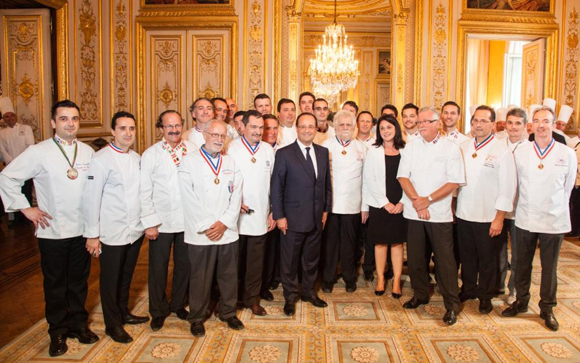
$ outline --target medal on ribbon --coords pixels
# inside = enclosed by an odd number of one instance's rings
[[[74,140],[75,148],[74,154],[72,162],[70,161],[63,148],[60,142],[60,137],[58,142],[56,139],[57,135],[53,140],[67,161],[70,167],[67,171],[66,173],[67,177],[71,180],[73,180],[77,179],[78,175],[78,171],[74,168],[74,165],[76,161],[78,149],[78,143]]]
[[[177,167],[179,167],[181,161],[177,155],[177,151],[181,149],[182,151],[182,158],[186,156],[187,154],[187,147],[183,141],[181,141],[179,145],[178,145],[174,148],[172,148],[166,140],[163,140],[163,144],[162,145],[163,149],[167,151],[171,157],[174,163]]]
[[[554,141],[553,137],[549,145],[543,150],[542,151],[536,141],[534,141],[534,149],[537,155],[540,160],[540,165],[539,163],[538,167],[541,171],[544,168],[543,161],[552,150],[554,148],[555,144],[555,139]]]
[[[220,183],[219,177],[220,169],[221,171],[222,161],[221,155],[219,152],[217,155],[216,161],[215,165],[212,159],[213,159],[210,153],[207,152],[203,146],[200,149],[200,153],[206,162],[210,167],[215,176],[214,182],[216,185]]]
[[[492,139],[493,141],[494,135],[492,134],[491,133],[488,137],[478,144],[474,138],[474,141],[475,151],[472,155],[473,159],[477,157],[477,151],[484,147],[491,142]]]
[[[346,147],[348,147],[351,142],[351,140],[344,142],[337,136],[335,136],[338,142],[342,145],[343,149],[341,153],[343,154],[341,155],[345,155],[347,154]]]
[[[251,155],[252,156],[251,161],[252,163],[256,163],[256,160],[255,155],[259,149],[261,143],[259,142],[255,145],[257,146],[252,147],[245,137],[245,136],[242,135],[241,141]]]

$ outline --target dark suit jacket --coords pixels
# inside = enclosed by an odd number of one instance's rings
[[[563,143],[561,144],[567,145],[566,140],[562,135],[557,133],[553,131],[552,134],[553,138],[558,142]],[[535,134],[533,133],[529,135],[529,141],[534,141],[535,139]]]
[[[322,229],[322,211],[331,212],[331,181],[329,163],[329,154],[328,149],[312,143],[317,163],[317,178],[312,173],[312,169],[308,168],[306,160],[298,144],[295,142],[277,151],[273,173],[271,179],[271,200],[274,219],[287,218],[289,230],[305,233],[317,228]]]

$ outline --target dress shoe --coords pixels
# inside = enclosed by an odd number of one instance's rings
[[[276,290],[279,286],[280,282],[278,281],[274,281],[270,284],[269,289],[272,290]]]
[[[375,290],[374,292],[376,296],[383,296],[385,292],[385,290]]]
[[[191,324],[190,330],[193,336],[196,337],[203,337],[205,334],[205,329],[203,323],[204,322],[199,321]]]
[[[266,310],[259,304],[257,303],[251,306],[250,309],[251,310],[253,315],[262,316],[268,315],[267,314]]]
[[[479,308],[479,312],[483,314],[488,314],[493,310],[493,306],[491,300],[489,299],[481,299],[480,301]]]
[[[559,328],[559,324],[554,315],[553,312],[540,312],[540,317],[544,320],[546,327],[553,331],[557,331]]]
[[[243,330],[245,327],[243,323],[242,323],[235,315],[231,317],[226,319],[220,318],[221,321],[226,322],[229,328],[235,330]]]
[[[115,342],[127,344],[132,342],[133,338],[126,332],[122,326],[120,326],[113,328],[109,328],[107,327],[105,331],[106,335],[110,336]]]
[[[187,320],[187,315],[188,317],[189,313],[185,308],[181,308],[175,311],[174,311],[177,317],[182,320]]]
[[[295,313],[295,306],[294,302],[288,301],[288,299],[285,303],[283,310],[284,310],[285,315],[289,316],[293,316]]]
[[[357,286],[355,282],[347,282],[346,285],[345,289],[347,293],[353,293],[357,290]]]
[[[67,334],[68,339],[69,338],[74,338],[78,339],[79,343],[86,344],[92,344],[98,341],[99,337],[87,327],[84,327],[78,330],[69,330]]]
[[[314,306],[320,308],[324,308],[328,306],[326,302],[321,299],[317,296],[316,295],[312,297],[302,297],[301,299],[302,301],[311,303]]]
[[[457,314],[456,312],[451,310],[447,310],[443,318],[443,322],[448,325],[450,326],[455,324],[457,320]]]
[[[461,303],[462,303],[468,300],[472,300],[476,299],[476,296],[472,295],[468,295],[462,292],[458,296]]]
[[[430,301],[426,300],[420,300],[413,297],[412,299],[408,301],[403,304],[403,308],[408,309],[415,309],[421,305],[429,304],[427,303]]]
[[[403,294],[399,293],[392,292],[392,297],[396,299],[399,299],[403,296],[401,295]]]
[[[334,285],[333,283],[327,282],[323,282],[322,285],[322,291],[325,293],[332,293]]]
[[[372,282],[374,279],[374,274],[371,272],[365,272],[364,275],[364,280],[370,282]]]
[[[123,320],[124,324],[133,324],[131,325],[141,324],[149,321],[149,317],[147,316],[136,316],[131,314],[127,314],[127,315],[123,317]]]
[[[58,356],[62,355],[66,353],[68,349],[68,347],[66,343],[66,336],[63,334],[59,334],[57,335],[51,336],[51,342],[49,348],[49,355],[52,357]]]
[[[519,301],[517,300],[502,312],[502,316],[507,317],[514,317],[518,315],[520,313],[524,313],[528,311],[528,307]]]
[[[263,290],[261,293],[261,298],[264,300],[269,301],[273,301],[274,299],[274,297],[272,293],[268,290]]]
[[[161,317],[156,317],[152,319],[150,326],[153,331],[158,331],[163,327],[166,317],[160,316]]]

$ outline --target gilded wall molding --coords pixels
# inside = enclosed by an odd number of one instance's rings
[[[56,58],[57,62],[56,66],[57,72],[57,77],[56,81],[57,87],[57,95],[59,100],[69,99],[69,40],[68,33],[69,35],[68,22],[68,4],[64,4],[61,8],[56,11]]]
[[[304,85],[300,84],[300,68],[301,41],[302,37],[300,36],[302,31],[301,22],[301,13],[297,12],[293,7],[287,7],[286,11],[288,22],[288,89],[288,97],[295,100],[298,100],[299,95],[304,89]]]
[[[407,0],[407,7],[409,10],[409,15],[406,28],[407,46],[405,50],[406,63],[408,64],[405,68],[405,87],[404,96],[405,102],[415,102],[414,95],[414,90],[415,68],[408,65],[414,64],[415,48],[417,43],[416,40],[416,29],[415,25],[417,12],[415,8],[416,4],[416,0]]]
[[[404,50],[406,49],[406,30],[410,10],[405,8],[394,14],[393,40],[392,53],[395,55],[393,60],[394,66],[394,72],[392,72],[392,84],[391,101],[397,108],[401,109],[405,102],[405,80],[406,76],[405,72],[406,64],[406,54]]]
[[[244,65],[245,69],[244,76],[243,99],[245,108],[253,108],[253,99],[257,94],[266,92],[265,85],[266,66],[267,66],[266,60],[267,54],[265,39],[265,33],[268,29],[267,22],[267,0],[245,0],[244,3],[246,25],[244,35],[245,48],[244,57]]]
[[[578,98],[579,84],[578,80],[579,74],[578,70],[579,62],[579,33],[580,27],[579,14],[574,6],[564,19],[564,24],[565,32],[563,35],[563,52],[564,64],[562,78],[562,96],[561,103],[570,106],[575,110],[571,119],[577,121],[567,124],[570,131],[575,132],[577,127],[578,104],[579,96]]]
[[[415,13],[415,38],[414,55],[415,59],[414,64],[414,99],[415,103],[421,105],[423,104],[422,89],[423,89],[422,85],[423,62],[422,64],[423,44],[423,6],[424,0],[416,0]]]
[[[447,20],[448,16],[446,9],[441,2],[435,9],[434,13],[430,15],[434,17],[431,29],[432,39],[430,46],[428,59],[430,60],[430,66],[428,78],[430,80],[430,95],[429,104],[439,109],[446,100],[447,80],[448,69],[447,65],[448,45]]]
[[[111,108],[112,113],[120,110],[132,111],[132,76],[133,68],[131,64],[132,56],[131,38],[132,30],[132,4],[130,0],[110,0],[110,42],[112,49],[110,63],[111,76],[110,83]]]
[[[194,36],[195,50],[195,77],[194,84],[196,85],[195,96],[194,98],[205,97],[210,99],[216,97],[225,97],[230,96],[225,94],[225,82],[224,78],[225,72],[225,40],[223,37],[209,36]]]

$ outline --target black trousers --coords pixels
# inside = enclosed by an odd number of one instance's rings
[[[367,234],[368,222],[364,224],[361,224],[359,229],[357,233],[357,238],[358,240],[357,244],[362,244],[364,247],[364,256],[362,265],[363,273],[370,274],[374,273],[375,267],[375,261],[374,244],[367,239]]]
[[[41,267],[44,279],[43,283],[45,302],[45,314],[49,327],[48,331],[50,335],[65,334],[70,330],[77,330],[87,326],[88,313],[85,307],[88,289],[87,281],[90,271],[91,258],[86,249],[86,239],[81,236],[63,239],[50,239],[38,238],[41,261]]]
[[[149,241],[149,269],[148,280],[149,304],[149,312],[153,318],[168,316],[172,311],[176,311],[185,307],[190,275],[190,265],[189,258],[187,253],[188,249],[184,241],[184,232],[178,233],[159,233],[158,239]],[[174,262],[171,296],[171,301],[169,304],[166,295],[169,261],[173,245],[173,264]]]
[[[361,214],[339,214],[329,213],[327,220],[324,244],[324,258],[323,281],[327,283],[334,283],[336,280],[336,275],[339,261],[341,262],[342,270],[342,275],[345,282],[356,282],[357,278],[356,270],[357,266],[357,260],[356,260],[358,245],[357,247],[356,232],[360,229],[361,221]]]
[[[525,305],[529,304],[532,267],[533,259],[539,239],[540,258],[542,271],[541,272],[540,299],[539,306],[542,312],[551,312],[553,307],[557,305],[556,297],[557,287],[557,266],[559,254],[563,238],[563,234],[556,234],[534,233],[516,227],[517,249],[517,257],[518,265],[516,271],[515,283],[517,300]]]
[[[144,236],[142,236],[133,243],[121,246],[110,246],[102,243],[102,253],[99,258],[100,262],[100,290],[102,307],[104,318],[105,326],[112,329],[123,325],[123,317],[130,313],[128,306],[129,298],[130,286]]]
[[[502,244],[502,238],[500,238],[504,232],[498,236],[494,237],[489,237],[489,230],[492,223],[482,223],[472,222],[457,218],[458,243],[461,263],[461,276],[463,284],[461,290],[467,296],[472,296],[482,300],[493,299],[497,285],[499,270],[499,258],[500,248]]]
[[[570,233],[575,236],[580,235],[580,187],[574,187],[571,194],[570,199],[570,208],[571,228],[572,228]]]
[[[266,289],[275,282],[281,282],[280,271],[280,232],[276,226],[273,230],[267,233],[267,240],[265,249],[264,258],[262,280],[262,290]]]
[[[298,275],[298,271],[300,263],[302,267],[302,290],[301,295],[305,297],[311,297],[315,295],[314,286],[317,278],[321,249],[321,237],[322,231],[316,227],[312,230],[305,233],[287,230],[286,236],[281,232],[281,278],[284,291],[284,298],[288,301],[295,301],[298,297],[299,288]]]
[[[460,303],[458,296],[458,280],[457,267],[454,255],[453,240],[453,230],[452,223],[436,223],[412,220],[408,220],[408,241],[407,245],[408,261],[408,268],[411,280],[411,284],[414,291],[414,297],[421,300],[429,301],[429,291],[430,285],[427,271],[426,250],[430,243],[435,259],[435,268],[437,283],[444,300],[444,304],[447,310],[459,312]]]
[[[254,304],[259,303],[262,283],[262,278],[264,255],[267,239],[267,234],[259,236],[240,235],[239,244],[239,268],[238,277],[240,281],[239,293],[242,302],[245,307],[250,307]]]
[[[214,270],[219,290],[219,313],[221,318],[228,319],[236,314],[238,291],[238,264],[239,242],[236,241],[231,243],[222,245],[194,245],[188,244],[188,252],[191,268],[189,291],[189,302],[190,312],[187,319],[190,323],[200,322],[205,319],[210,300]]]

